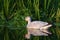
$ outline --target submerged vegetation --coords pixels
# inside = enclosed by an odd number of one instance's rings
[[[36,36],[38,37],[34,36],[31,36],[31,39],[29,40],[60,40],[60,0],[0,0],[0,40],[26,40],[24,37],[24,36],[27,32],[26,27],[27,23],[24,18],[27,16],[32,16],[30,17],[34,20],[31,21],[35,20],[39,20],[43,21],[48,22],[53,25],[50,29],[50,30],[52,33],[53,34],[46,37],[44,36]]]

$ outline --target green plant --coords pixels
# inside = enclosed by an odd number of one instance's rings
[[[27,32],[26,27],[27,24],[25,20],[23,19],[27,16],[31,16],[33,20],[40,20],[48,22],[51,22],[53,26],[52,26],[50,31],[52,32],[52,35],[47,37],[43,36],[38,37],[32,36],[30,40],[60,40],[60,34],[59,29],[60,31],[60,24],[59,26],[60,22],[60,0],[0,0],[0,40],[26,40],[24,37],[24,36]]]

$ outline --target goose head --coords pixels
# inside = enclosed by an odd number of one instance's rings
[[[25,16],[25,21],[29,22],[28,23],[28,25],[31,21],[31,19],[28,15],[26,18]]]
[[[27,39],[30,39],[30,34],[25,34],[25,38]]]

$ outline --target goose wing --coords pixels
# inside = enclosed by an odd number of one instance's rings
[[[27,25],[27,28],[33,28],[37,29],[44,26],[48,24],[47,22],[38,21],[34,21]]]
[[[42,31],[34,29],[29,29],[28,32],[33,35],[36,36],[48,36],[48,34],[42,32]]]

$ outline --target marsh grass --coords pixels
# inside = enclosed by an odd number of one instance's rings
[[[39,20],[51,23],[52,24],[52,28],[51,26],[50,30],[52,33],[53,34],[47,37],[43,36],[31,36],[31,39],[29,40],[60,40],[60,0],[0,0],[0,40],[26,40],[24,37],[24,36],[27,32],[26,28],[27,22],[23,19],[27,16],[31,16],[33,22],[33,20]]]

